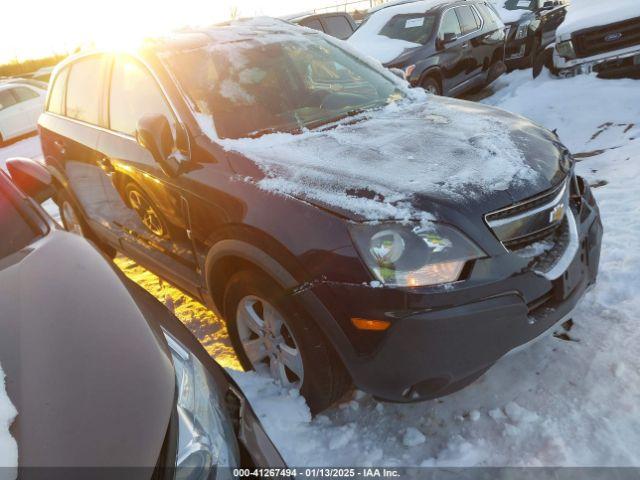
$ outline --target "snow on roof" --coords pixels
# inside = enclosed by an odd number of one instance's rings
[[[523,154],[511,140],[508,125],[492,116],[484,116],[474,111],[477,107],[470,103],[431,96],[414,90],[407,99],[393,103],[380,110],[370,111],[347,119],[332,127],[304,132],[300,134],[276,133],[253,139],[228,139],[219,141],[225,149],[242,153],[256,163],[266,176],[258,181],[259,187],[277,193],[305,199],[351,212],[366,221],[397,220],[401,221],[416,220],[426,223],[433,218],[429,213],[414,208],[412,202],[416,194],[429,193],[456,196],[462,201],[494,190],[505,190],[515,183],[532,179],[537,174],[525,162]]]
[[[518,8],[514,10],[511,10],[504,7],[507,0],[490,0],[494,6],[500,17],[505,24],[515,23],[519,21],[525,13],[531,11],[526,8]]]
[[[348,42],[363,53],[376,59],[383,63],[389,62],[397,57],[407,49],[419,47],[419,44],[387,37],[379,34],[383,27],[396,15],[423,13],[443,3],[443,0],[421,0],[409,3],[402,3],[377,10],[369,16],[367,20],[357,29],[347,41]]]
[[[607,2],[600,0],[574,0],[563,23],[557,28],[556,36],[567,36],[576,31],[591,27],[607,25],[613,23],[630,19],[636,17],[640,17],[640,0],[618,0]]]
[[[11,436],[9,429],[17,413],[6,392],[5,385],[5,375],[0,364],[0,469],[4,467],[16,468],[18,465],[18,452],[16,440]]]

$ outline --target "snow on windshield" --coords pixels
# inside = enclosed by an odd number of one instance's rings
[[[421,44],[398,39],[393,39],[380,34],[381,31],[394,16],[401,15],[409,15],[413,14],[424,13],[432,7],[444,2],[441,0],[423,0],[420,1],[384,8],[372,13],[370,17],[353,34],[347,41],[350,44],[363,53],[376,59],[383,63],[388,62],[396,58],[407,49],[419,47]]]
[[[568,9],[567,15],[564,21],[557,30],[557,36],[562,36],[569,35],[573,32],[590,27],[605,25],[634,18],[635,17],[640,17],[640,0],[617,0],[614,2],[604,2],[601,0],[576,0],[574,5]]]
[[[0,364],[0,468],[5,467],[16,468],[18,465],[18,453],[17,444],[11,435],[9,429],[17,413],[6,392],[5,383],[5,376]]]
[[[334,126],[296,134],[281,133],[266,135],[255,139],[221,140],[224,149],[242,153],[255,162],[266,175],[257,184],[263,189],[338,207],[356,214],[369,221],[394,220],[420,220],[426,222],[432,218],[428,213],[414,209],[411,202],[416,194],[429,193],[456,196],[462,201],[491,191],[505,190],[515,183],[533,180],[536,174],[525,162],[523,154],[512,141],[509,135],[510,126],[503,121],[476,111],[478,107],[471,103],[431,96],[415,89],[408,99],[343,120]]]

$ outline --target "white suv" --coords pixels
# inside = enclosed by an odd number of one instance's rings
[[[640,72],[640,0],[616,0],[616,2],[603,2],[599,0],[583,0],[570,8],[564,23],[556,31],[556,43],[553,55],[553,65],[560,75],[597,72],[602,76],[623,76]]]

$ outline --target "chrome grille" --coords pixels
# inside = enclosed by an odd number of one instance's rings
[[[485,215],[485,221],[506,248],[513,251],[542,240],[553,234],[562,223],[569,208],[569,189],[566,181],[545,193],[509,207]]]
[[[618,50],[636,45],[640,45],[640,18],[635,18],[629,20],[587,30],[574,36],[573,41],[577,58],[582,58],[591,56],[606,52]]]

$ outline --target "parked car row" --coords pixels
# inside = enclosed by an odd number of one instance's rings
[[[121,252],[208,305],[226,320],[230,338],[243,367],[271,374],[281,384],[301,391],[313,412],[321,411],[340,398],[351,384],[382,399],[405,402],[439,397],[465,387],[511,350],[543,334],[565,318],[596,279],[602,231],[598,210],[587,183],[575,174],[573,159],[558,137],[518,116],[477,104],[425,95],[336,40],[276,21],[255,20],[157,38],[131,54],[96,52],[73,56],[56,67],[39,127],[45,164],[52,177],[65,227],[90,239],[109,255]],[[490,15],[482,2],[456,2],[450,22],[462,29],[461,18],[473,19],[481,38]],[[438,23],[447,12],[439,8],[406,19]]]
[[[407,79],[415,86],[420,86],[433,93],[454,96],[477,89],[492,82],[507,69],[533,68],[534,76],[538,75],[545,64],[554,74],[569,75],[594,71],[603,77],[640,76],[640,4],[634,0],[623,0],[612,10],[608,4],[593,0],[584,0],[565,23],[567,13],[572,12],[570,0],[495,0],[475,2],[448,0],[396,0],[371,8],[359,27],[347,13],[311,13],[286,17],[289,21],[318,30],[347,41],[362,52],[375,58],[396,71],[408,72]],[[444,13],[456,9],[457,22],[452,13],[439,17],[438,12]]]

